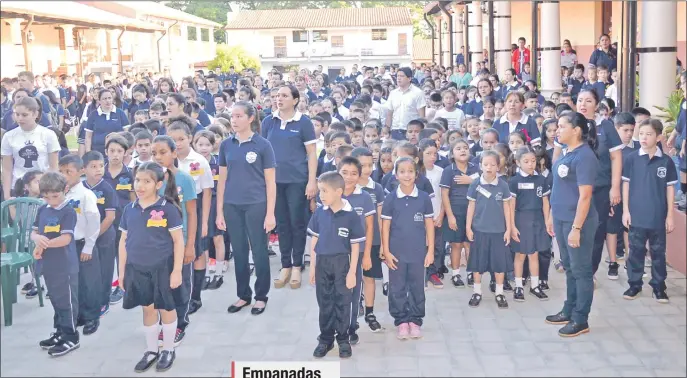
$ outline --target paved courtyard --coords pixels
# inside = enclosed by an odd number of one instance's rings
[[[628,301],[622,298],[626,277],[622,268],[620,279],[614,283],[601,274],[590,318],[591,333],[572,339],[562,339],[557,334],[558,327],[545,324],[544,316],[560,310],[564,294],[564,274],[551,271],[549,302],[538,302],[528,295],[525,303],[516,303],[509,298],[510,310],[498,310],[490,293],[486,295],[480,307],[472,310],[467,305],[472,290],[446,286],[441,290],[428,288],[424,338],[418,341],[400,341],[395,338],[386,300],[380,293],[376,306],[376,313],[381,323],[390,329],[383,333],[373,334],[364,325],[360,332],[361,343],[354,347],[353,358],[341,362],[341,376],[386,376],[390,377],[451,376],[686,376],[686,304],[685,276],[669,269],[668,292],[672,302],[664,306],[653,301],[647,285],[640,300]],[[308,361],[316,344],[318,315],[314,288],[308,285],[298,290],[284,289],[271,291],[267,311],[256,318],[245,310],[237,314],[228,314],[225,309],[236,299],[232,264],[221,289],[203,292],[204,306],[191,320],[186,338],[177,350],[177,360],[166,376],[230,376],[230,361]],[[14,326],[1,328],[1,376],[134,376],[133,367],[144,351],[141,310],[124,311],[118,304],[101,321],[101,327],[96,334],[82,338],[80,349],[67,356],[52,359],[37,346],[38,341],[49,335],[52,316],[51,305],[40,309],[37,299],[29,300],[21,297],[14,307]],[[325,360],[338,361],[338,352],[335,348]],[[274,275],[278,267],[278,257],[271,260]],[[152,369],[143,375],[156,375]]]

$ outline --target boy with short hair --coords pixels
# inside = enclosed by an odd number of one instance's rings
[[[525,81],[531,80],[532,77],[530,69],[531,67],[529,62],[525,63],[524,63],[522,72],[520,74],[520,80],[523,82],[527,82]]]
[[[332,171],[336,171],[336,165],[338,161],[337,156],[339,148],[343,146],[350,146],[351,142],[351,139],[348,133],[342,132],[337,132],[332,135],[329,143],[331,152],[331,158],[329,161],[325,161],[322,168],[320,174]]]
[[[576,101],[577,96],[582,89],[585,82],[584,75],[585,68],[583,64],[577,64],[574,68],[572,76],[568,78],[567,85],[567,92],[571,95],[573,100]],[[562,95],[559,99],[560,102],[562,102]]]
[[[587,68],[587,79],[582,86],[581,90],[595,90],[594,85],[597,81],[598,80],[597,69],[595,66],[591,66]]]
[[[641,148],[626,157],[623,166],[623,223],[629,230],[630,252],[627,271],[629,287],[622,296],[626,299],[636,299],[642,291],[642,277],[647,240],[649,244],[652,263],[651,270],[652,277],[649,283],[653,290],[653,297],[660,303],[668,303],[669,299],[666,293],[666,233],[671,233],[674,228],[673,214],[674,186],[677,181],[677,174],[674,162],[658,148],[658,137],[662,134],[663,126],[658,119],[649,119],[641,122],[639,134]]]
[[[328,172],[321,175],[318,179],[319,196],[323,206],[316,209],[309,223],[307,230],[312,237],[310,279],[310,284],[315,284],[319,313],[319,342],[313,353],[315,358],[322,358],[333,348],[335,339],[339,345],[339,358],[348,358],[353,356],[348,334],[350,326],[352,289],[356,287],[356,277],[359,263],[360,243],[366,240],[365,232],[359,216],[348,201],[342,198],[345,186],[344,178],[338,172]]]
[[[66,193],[67,205],[72,207],[76,213],[76,222],[74,232],[74,236],[76,251],[80,261],[78,272],[78,290],[79,318],[76,325],[83,325],[83,335],[89,335],[94,333],[98,330],[102,301],[102,278],[100,260],[100,255],[96,246],[97,240],[100,235],[100,215],[95,194],[84,186],[81,180],[83,172],[83,161],[79,156],[72,154],[60,159],[58,164],[60,172],[66,179],[68,192]]]
[[[556,118],[556,114],[555,111],[556,105],[551,101],[545,101],[542,106],[542,111],[541,113],[545,120],[547,119],[551,119]]]
[[[134,123],[136,123],[141,122],[142,123],[150,119],[148,110],[147,109],[145,110],[137,110],[134,115]]]
[[[149,115],[151,120],[155,120],[162,121],[162,112],[166,111],[166,107],[164,103],[161,101],[154,101],[150,106],[149,111]]]
[[[49,355],[55,357],[63,355],[79,348],[79,333],[76,327],[78,316],[78,285],[78,277],[79,263],[77,257],[74,236],[76,221],[76,212],[68,203],[65,196],[67,181],[61,174],[54,172],[46,172],[39,181],[39,189],[46,203],[38,209],[32,229],[31,238],[36,245],[32,255],[37,261],[37,267],[41,272],[50,295],[50,300],[54,310],[53,325],[55,332],[48,338],[39,342],[40,347],[48,350]]]
[[[608,81],[608,67],[604,65],[600,65],[596,67],[597,73],[597,81],[591,85],[597,93],[599,100],[605,99],[606,89],[610,84]]]
[[[424,129],[425,125],[421,120],[417,119],[410,121],[407,126],[406,139],[412,144],[417,146],[419,142],[419,138],[418,137],[420,132]]]
[[[135,143],[134,147],[137,155],[130,163],[129,168],[133,168],[145,162],[151,161],[151,148],[153,137],[150,133],[146,131],[142,131],[136,135],[135,139]]]
[[[351,135],[351,143],[353,147],[362,147],[364,143],[364,141],[363,128],[361,124],[358,123],[357,122],[353,128]]]

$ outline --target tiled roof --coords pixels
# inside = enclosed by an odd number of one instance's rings
[[[432,61],[432,53],[431,49],[432,45],[432,39],[426,39],[414,38],[413,41],[413,55],[412,60],[418,62],[428,62]]]
[[[118,4],[134,9],[137,11],[142,12],[150,16],[155,16],[168,19],[182,21],[215,27],[221,27],[222,25],[212,21],[169,7],[157,2],[151,1],[117,1]]]
[[[407,26],[413,25],[409,9],[402,7],[385,7],[383,8],[346,8],[312,9],[265,10],[251,11],[240,11],[228,23],[225,29],[296,29],[319,28],[350,27],[364,27]]]

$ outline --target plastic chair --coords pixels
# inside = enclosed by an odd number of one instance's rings
[[[34,260],[32,255],[34,244],[30,237],[32,229],[39,207],[45,203],[41,200],[32,198],[18,198],[2,202],[0,209],[0,229],[12,236],[3,237],[7,253],[2,253],[0,261],[0,275],[5,326],[10,326],[12,322],[12,306],[17,300],[17,288],[19,281],[19,273],[21,268],[29,268],[37,286],[40,307],[44,307],[43,295],[39,278],[34,267]],[[10,211],[11,206],[15,208],[15,218],[11,220]]]

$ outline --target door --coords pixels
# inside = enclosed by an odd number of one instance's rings
[[[274,39],[274,56],[278,58],[283,58],[287,56],[286,37],[284,36],[275,36]]]
[[[406,55],[408,54],[407,43],[407,34],[405,33],[399,33],[398,36],[398,55]]]

